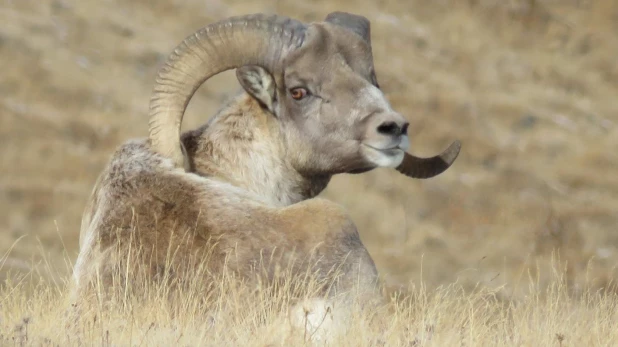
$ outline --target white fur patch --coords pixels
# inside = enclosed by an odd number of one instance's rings
[[[410,145],[409,140],[409,139],[408,135],[404,135],[403,137],[402,135],[402,139],[400,144],[399,147],[401,150],[406,151],[408,150]]]
[[[345,315],[337,314],[338,311],[333,304],[323,299],[312,298],[304,301],[292,307],[289,312],[290,323],[294,329],[298,329],[302,332],[304,329],[304,334],[307,341],[320,342],[330,342],[341,334],[345,333],[345,327],[347,323]]]
[[[357,101],[355,107],[361,110],[370,106],[374,106],[371,108],[383,109],[384,112],[394,112],[390,104],[385,97],[382,91],[373,85],[369,85],[361,90],[358,95]]]
[[[102,219],[102,215],[107,208],[107,200],[102,196],[98,206],[94,206],[95,208],[92,215],[89,211],[83,218],[80,233],[80,251],[73,269],[73,277],[76,287],[80,287],[80,280],[82,276],[82,273],[87,265],[87,262],[95,246],[96,240],[96,232]],[[92,200],[95,197],[91,197]]]
[[[394,168],[401,164],[403,160],[404,156],[404,151],[398,151],[392,154],[388,153],[363,145],[362,147],[363,153],[365,157],[378,167],[387,167]],[[396,150],[392,150],[393,152]]]

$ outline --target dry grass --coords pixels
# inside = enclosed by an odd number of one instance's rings
[[[277,12],[305,20],[320,20],[331,10],[355,11],[371,19],[377,76],[393,106],[410,120],[413,152],[421,156],[437,152],[457,137],[463,141],[463,151],[455,165],[444,175],[427,181],[412,181],[389,170],[336,177],[323,195],[345,205],[359,226],[362,238],[374,258],[389,294],[401,290],[412,297],[395,306],[385,335],[402,341],[431,332],[433,345],[469,345],[613,345],[613,282],[616,277],[618,208],[618,112],[618,6],[614,0],[408,1],[381,0],[291,1],[183,0],[130,1],[6,0],[0,3],[0,164],[0,255],[0,280],[28,275],[20,285],[1,283],[0,333],[9,345],[27,331],[30,340],[47,337],[59,343],[67,337],[56,325],[67,279],[77,251],[80,215],[93,183],[115,147],[129,138],[147,135],[147,107],[153,76],[162,59],[181,39],[200,26],[226,16],[259,11]],[[111,313],[91,328],[84,326],[82,340],[105,344],[108,329],[110,341],[129,341],[130,327],[135,325],[134,344],[174,340],[192,342],[203,336],[206,344],[266,338],[274,325],[255,326],[254,322],[225,321],[217,335],[204,334],[206,320],[184,316],[191,324],[165,317],[167,313],[145,308],[130,315]],[[185,130],[202,124],[238,85],[231,72],[215,77],[200,89],[189,107]],[[379,328],[358,324],[352,339],[363,339]],[[552,275],[552,253],[557,257],[561,282]]]
[[[21,281],[15,276],[0,291],[0,305],[2,312],[0,323],[0,344],[19,346],[31,345],[42,346],[88,345],[115,346],[171,346],[295,346],[325,343],[303,330],[293,329],[287,317],[290,305],[300,298],[310,296],[315,284],[309,277],[303,281],[284,281],[278,286],[260,286],[255,289],[244,286],[228,274],[224,274],[207,290],[197,282],[171,292],[168,284],[157,285],[133,277],[134,288],[140,289],[139,296],[126,295],[122,290],[111,294],[108,306],[97,304],[75,304],[67,294],[69,287],[62,283],[52,285],[40,280]],[[468,291],[459,283],[449,283],[430,290],[421,282],[419,286],[412,285],[406,292],[392,293],[387,302],[376,310],[355,315],[347,322],[347,331],[330,339],[329,345],[354,346],[588,346],[612,346],[618,343],[618,298],[614,292],[596,291],[587,286],[575,296],[565,280],[562,268],[549,274],[550,282],[547,286],[540,283],[538,278],[526,277],[525,281],[529,286],[522,299],[506,298],[503,290],[480,286]]]

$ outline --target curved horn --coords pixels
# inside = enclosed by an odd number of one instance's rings
[[[371,42],[370,21],[366,17],[345,12],[336,11],[327,15],[325,22],[331,23],[345,28],[357,34],[365,40],[371,48]],[[379,85],[376,74],[373,68],[371,73],[374,85],[379,88]]]
[[[181,124],[186,107],[196,90],[210,77],[224,71],[246,65],[258,65],[273,73],[287,53],[301,45],[304,39],[305,25],[290,18],[274,15],[256,14],[252,15],[233,17],[204,27],[188,37],[175,48],[159,71],[150,102],[149,123],[149,135],[152,147],[156,152],[173,159],[176,166],[182,167],[185,159],[180,138]]]
[[[459,154],[461,147],[460,141],[456,140],[445,150],[440,154],[436,156],[428,158],[420,158],[407,153],[406,152],[402,163],[395,169],[399,172],[409,177],[421,179],[430,178],[442,173],[451,166]]]
[[[354,32],[359,35],[371,46],[370,33],[370,23],[368,19],[362,16],[352,14],[344,12],[333,12],[327,15],[325,21],[334,24],[344,27]]]

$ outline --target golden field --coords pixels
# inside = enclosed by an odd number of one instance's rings
[[[154,75],[161,61],[183,38],[201,26],[229,16],[257,12],[274,12],[306,21],[321,20],[331,11],[340,10],[363,14],[372,21],[372,40],[378,81],[394,107],[410,120],[411,152],[421,156],[435,155],[455,139],[461,139],[464,148],[452,169],[430,180],[411,180],[392,170],[381,169],[360,175],[338,175],[322,195],[345,206],[357,224],[361,237],[375,261],[388,294],[400,293],[383,318],[387,325],[373,324],[359,317],[344,345],[483,345],[548,346],[615,345],[618,339],[616,279],[618,259],[618,65],[618,3],[612,0],[512,0],[422,1],[418,0],[254,1],[222,0],[5,0],[0,3],[0,289],[0,345],[144,345],[180,343],[184,345],[294,345],[303,341],[302,335],[280,340],[275,316],[283,304],[265,299],[260,306],[240,292],[232,292],[229,303],[237,305],[237,315],[228,315],[212,326],[208,317],[195,318],[192,306],[177,317],[151,306],[122,305],[120,313],[106,313],[71,336],[59,323],[66,297],[64,288],[77,254],[81,213],[97,176],[116,147],[130,138],[147,136],[147,110]],[[240,89],[232,70],[207,81],[192,99],[184,125],[187,130],[206,122],[226,98]],[[200,293],[188,293],[186,303]]]

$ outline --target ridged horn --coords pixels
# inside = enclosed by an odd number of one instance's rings
[[[371,46],[370,31],[370,24],[369,20],[365,17],[344,12],[337,11],[331,13],[326,16],[325,22],[327,22],[341,26],[346,28],[354,32],[360,36]]]
[[[396,169],[399,172],[409,177],[420,179],[430,178],[442,173],[451,166],[459,154],[461,147],[460,141],[456,140],[445,150],[440,154],[436,156],[427,158],[420,158],[407,153],[406,153],[402,162]]]
[[[234,17],[205,26],[188,37],[174,49],[158,72],[150,102],[149,121],[149,136],[153,150],[172,159],[177,167],[183,167],[185,161],[180,136],[181,125],[185,110],[195,91],[209,78],[221,72],[247,65],[255,65],[263,67],[272,73],[279,67],[282,60],[288,53],[301,45],[304,39],[305,27],[303,23],[286,17],[275,15],[254,14]]]

